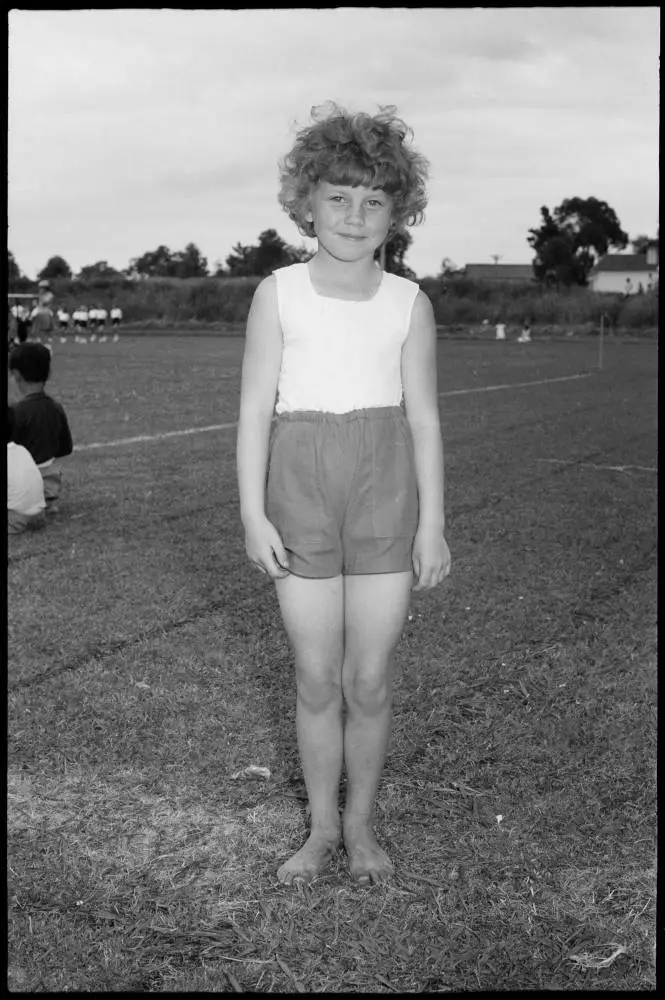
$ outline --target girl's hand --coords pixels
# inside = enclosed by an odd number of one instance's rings
[[[289,574],[288,557],[279,533],[271,522],[265,516],[262,520],[245,525],[245,548],[249,559],[262,573],[266,573],[273,579],[281,579]]]
[[[414,539],[412,558],[414,573],[418,581],[411,590],[417,591],[430,589],[441,583],[450,572],[451,558],[449,549],[441,530],[435,529],[419,528]]]

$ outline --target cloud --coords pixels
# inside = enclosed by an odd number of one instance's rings
[[[30,274],[53,252],[61,252],[75,268],[101,258],[123,268],[129,259],[162,242],[176,248],[193,239],[210,259],[226,255],[235,241],[254,242],[261,230],[274,226],[288,242],[299,242],[297,231],[277,205],[277,162],[292,142],[295,126],[307,123],[311,106],[332,98],[355,111],[392,103],[414,131],[416,145],[431,161],[430,202],[425,225],[416,229],[408,261],[421,275],[435,270],[445,254],[461,262],[499,251],[505,259],[528,260],[525,229],[538,223],[538,207],[577,194],[606,198],[630,231],[653,231],[658,206],[658,8],[540,8],[368,8],[205,10],[150,9],[11,11],[9,73],[9,238],[18,263]]]

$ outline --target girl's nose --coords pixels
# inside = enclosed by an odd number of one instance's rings
[[[364,216],[362,208],[350,205],[346,214],[346,221],[350,223],[361,224],[364,222]]]

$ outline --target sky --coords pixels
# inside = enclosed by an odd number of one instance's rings
[[[658,217],[659,107],[659,7],[409,8],[331,8],[178,10],[174,9],[11,10],[9,16],[8,165],[8,244],[22,272],[33,278],[53,254],[63,256],[74,272],[101,259],[118,269],[163,243],[175,252],[194,241],[210,264],[224,260],[236,243],[255,244],[261,231],[273,227],[290,245],[316,247],[300,235],[277,201],[278,161],[292,146],[296,128],[309,124],[311,107],[332,100],[351,111],[373,111],[390,104],[413,131],[415,147],[430,160],[429,201],[424,223],[411,229],[413,240],[405,261],[421,277],[438,274],[444,257],[456,263],[528,263],[533,255],[526,241],[529,228],[539,226],[541,205],[553,208],[567,198],[592,196],[610,203],[628,236],[655,235]]]

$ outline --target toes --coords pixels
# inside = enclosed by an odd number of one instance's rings
[[[352,873],[352,877],[356,884],[362,887],[367,887],[373,884],[381,884],[389,881],[392,874],[392,868],[384,869],[371,870],[368,872]]]
[[[294,870],[288,867],[288,863],[277,870],[277,877],[280,882],[286,885],[291,885],[298,882],[306,883],[310,882],[315,873],[305,870]]]

